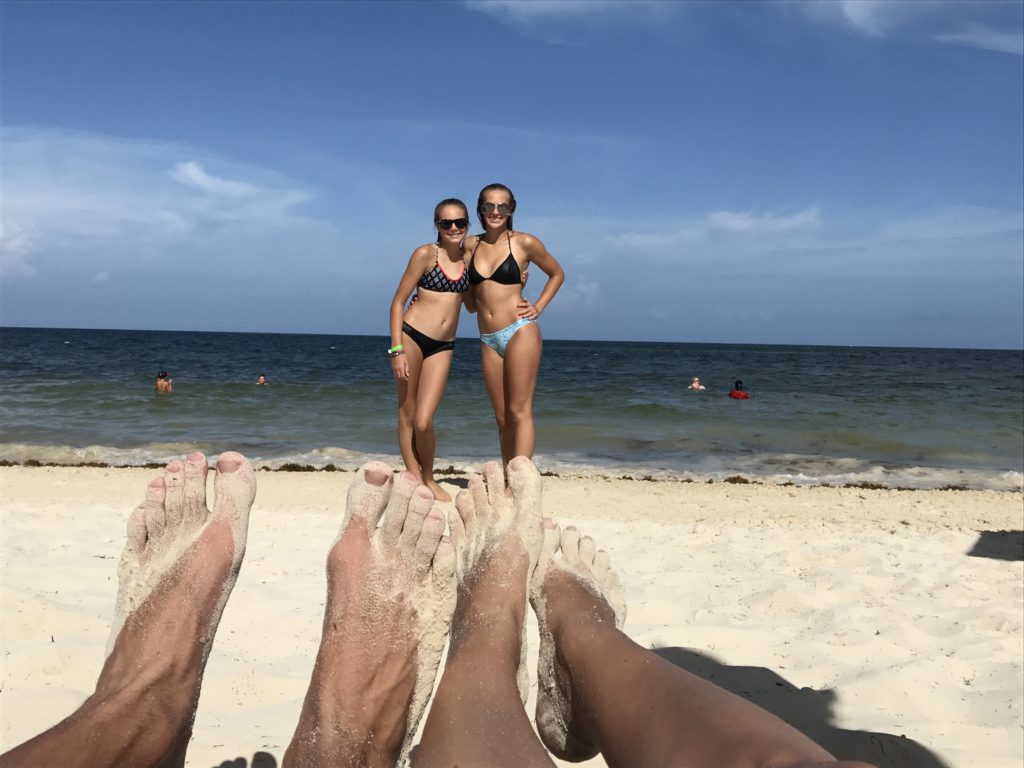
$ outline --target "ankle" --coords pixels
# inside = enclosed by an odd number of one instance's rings
[[[525,604],[504,604],[467,600],[458,609],[451,625],[449,656],[454,659],[462,655],[480,655],[503,666],[508,665],[514,669],[518,668],[525,615]]]

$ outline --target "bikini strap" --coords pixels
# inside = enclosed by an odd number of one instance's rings
[[[507,240],[509,248],[509,255],[512,255],[511,239],[510,234],[510,230],[506,228]]]

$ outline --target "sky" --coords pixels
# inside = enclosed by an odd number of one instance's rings
[[[77,2],[0,3],[0,325],[388,335],[388,307],[412,250],[434,239],[432,207],[447,196],[473,203],[484,184],[504,182],[517,197],[516,228],[537,235],[566,270],[565,285],[540,319],[545,338],[729,343],[1024,348],[1024,2],[658,2],[474,0],[442,2]],[[537,297],[545,275],[533,269],[526,295]],[[464,313],[459,336],[475,335],[475,318]]]

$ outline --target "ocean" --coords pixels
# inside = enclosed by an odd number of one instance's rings
[[[1021,491],[1024,484],[1024,353],[1019,351],[623,342],[546,341],[535,401],[538,466],[551,473],[709,480],[740,477],[761,482],[927,488],[957,487]],[[395,444],[396,396],[383,336],[353,336],[0,328],[0,460],[131,465],[161,462],[196,449],[211,454],[234,448],[269,468],[290,464],[352,468],[373,457],[400,465]],[[446,395],[437,414],[438,468],[471,469],[499,454],[493,416],[480,374],[478,343],[467,337],[458,341]],[[161,367],[175,380],[172,395],[155,395],[152,382]],[[735,379],[742,378],[752,398],[737,402],[725,396]],[[695,374],[708,387],[704,393],[686,391]],[[253,385],[260,372],[267,374],[270,386]]]

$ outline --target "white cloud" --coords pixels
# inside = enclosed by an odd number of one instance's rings
[[[876,39],[929,39],[940,42],[1024,56],[1024,6],[1018,2],[998,0],[920,0],[900,2],[896,0],[819,0],[815,2],[797,2],[778,7],[795,8],[807,19],[815,23],[839,24]]]
[[[775,216],[768,214],[755,214],[748,212],[740,212],[720,211],[707,214],[705,219],[710,229],[757,234],[766,233],[785,233],[819,228],[818,208],[810,208],[789,216]]]
[[[3,231],[0,235],[0,275],[6,280],[33,277],[47,264],[50,272],[76,267],[86,251],[104,266],[91,274],[108,274],[114,262],[121,266],[151,259],[155,253],[166,252],[177,257],[201,248],[227,226],[238,243],[259,239],[259,233],[288,229],[313,230],[324,225],[303,217],[296,209],[311,196],[275,174],[214,158],[208,160],[230,171],[235,178],[209,173],[200,161],[176,159],[201,152],[171,143],[138,141],[51,129],[7,128],[3,130],[4,158],[4,182]]]
[[[0,220],[0,277],[7,276],[18,278],[32,278],[36,272],[35,268],[29,263],[29,256],[33,249],[32,237],[29,231],[23,227],[13,226],[7,222]]]
[[[1024,55],[1024,34],[1019,33],[998,31],[979,24],[971,24],[959,32],[934,35],[934,39],[940,42],[957,44],[1000,52]]]
[[[565,311],[574,312],[592,311],[601,308],[603,301],[603,292],[600,284],[596,281],[580,275],[576,275],[571,278],[558,294],[559,312]]]
[[[196,188],[214,196],[222,196],[231,198],[252,197],[260,191],[253,185],[249,183],[218,178],[207,173],[200,164],[194,161],[178,162],[171,172],[171,177],[182,184]]]
[[[498,22],[515,28],[523,34],[557,44],[580,45],[579,34],[588,31],[612,31],[628,26],[658,30],[663,28],[666,20],[678,14],[682,5],[661,0],[464,0],[464,6],[470,10],[486,14]]]

